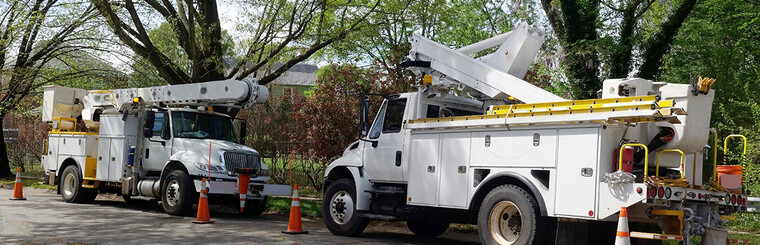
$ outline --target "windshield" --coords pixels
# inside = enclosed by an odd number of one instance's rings
[[[237,142],[237,136],[235,132],[232,120],[228,117],[203,113],[187,112],[171,112],[174,137],[184,138],[205,139],[210,139],[223,140],[233,142]]]

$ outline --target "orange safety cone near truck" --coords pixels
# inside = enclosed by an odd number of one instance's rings
[[[628,225],[628,216],[626,207],[621,207],[621,210],[619,215],[619,219],[616,236],[615,245],[631,245],[630,237],[630,233]]]
[[[301,213],[300,208],[300,199],[298,191],[298,186],[299,185],[295,184],[293,192],[292,202],[289,221],[287,230],[281,232],[288,234],[305,234],[309,231],[304,231],[302,227]]]
[[[196,220],[192,221],[193,223],[200,224],[205,224],[214,223],[214,221],[210,220],[209,208],[208,201],[208,189],[206,183],[206,179],[202,179],[201,186],[200,199],[199,197],[197,216]]]
[[[9,198],[11,200],[27,200],[25,199],[27,198],[23,197],[22,184],[20,172],[20,168],[18,168],[17,171],[15,183],[14,188],[13,197]]]
[[[251,175],[252,170],[249,168],[242,168],[244,169],[239,169],[238,178],[238,185],[239,189],[238,190],[239,194],[240,206],[240,213],[243,213],[245,208],[245,203],[247,198],[247,194],[249,186]]]

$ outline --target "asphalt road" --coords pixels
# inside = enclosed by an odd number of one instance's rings
[[[414,236],[403,226],[399,227],[390,223],[373,223],[359,237],[346,237],[334,236],[326,230],[320,220],[304,220],[304,229],[309,230],[309,235],[282,235],[281,230],[287,228],[287,217],[280,215],[265,215],[253,218],[242,218],[219,207],[212,206],[211,216],[215,223],[203,225],[193,224],[194,217],[184,217],[170,216],[162,212],[157,205],[146,202],[127,204],[118,197],[110,195],[99,195],[94,204],[75,204],[65,203],[55,191],[29,188],[24,188],[24,196],[29,199],[25,201],[12,201],[7,199],[12,195],[12,190],[4,186],[0,191],[0,244],[20,244],[25,243],[48,244],[145,244],[168,243],[195,244],[221,243],[308,244],[478,244],[478,235],[449,232],[436,239],[427,239]]]

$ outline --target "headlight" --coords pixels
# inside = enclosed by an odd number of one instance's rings
[[[212,165],[210,167],[208,163],[195,163],[195,166],[199,169],[203,171],[209,171],[209,166],[210,168],[210,172],[221,173],[225,172],[224,166]]]

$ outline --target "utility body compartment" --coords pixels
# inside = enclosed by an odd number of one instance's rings
[[[601,135],[603,131],[601,124],[576,124],[550,128],[546,126],[500,127],[450,130],[444,129],[412,130],[410,139],[408,196],[406,203],[410,205],[464,209],[470,208],[472,198],[484,182],[491,177],[504,175],[510,173],[526,177],[539,193],[549,215],[556,216],[592,219],[597,209],[596,191],[599,178],[598,173],[602,158]]]

